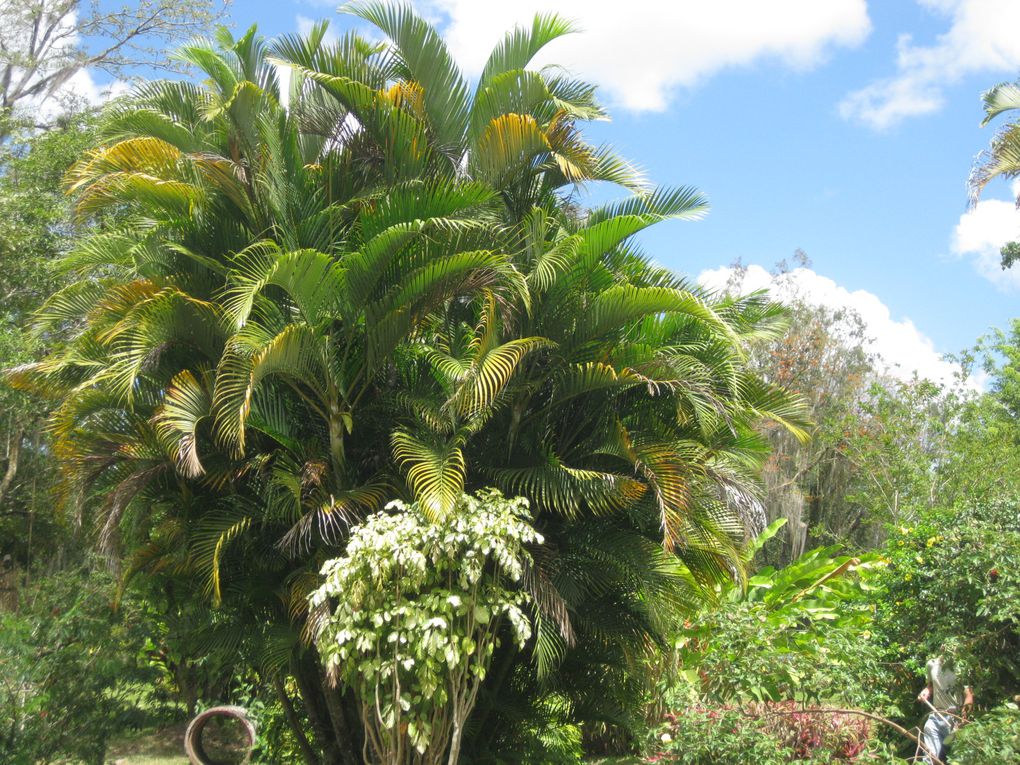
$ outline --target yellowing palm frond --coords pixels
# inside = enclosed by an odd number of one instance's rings
[[[163,406],[155,413],[154,422],[158,433],[170,441],[179,469],[183,475],[192,479],[205,473],[198,454],[198,431],[201,421],[211,414],[212,397],[207,380],[198,378],[191,370],[183,370],[172,378]]]
[[[425,440],[405,430],[396,430],[391,437],[394,458],[406,472],[407,480],[415,498],[432,521],[439,521],[452,512],[463,493],[467,469],[463,451],[464,437],[458,433],[447,441]]]

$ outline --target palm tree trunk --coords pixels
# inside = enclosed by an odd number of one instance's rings
[[[342,759],[343,765],[358,765],[358,758],[356,753],[354,736],[345,714],[343,699],[338,689],[331,686],[327,678],[320,673],[322,693]]]
[[[293,662],[292,670],[314,735],[319,747],[324,754],[323,765],[346,765],[330,723],[325,707],[325,701],[320,691],[314,667],[308,667],[309,663],[305,658]]]

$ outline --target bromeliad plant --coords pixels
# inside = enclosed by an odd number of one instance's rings
[[[393,502],[353,530],[344,555],[324,564],[325,583],[311,595],[311,606],[327,610],[317,629],[316,642],[328,672],[355,691],[366,736],[366,761],[392,764],[457,764],[466,721],[473,708],[503,628],[520,648],[533,633],[525,608],[528,597],[519,585],[532,560],[524,546],[543,542],[529,523],[528,503],[524,498],[506,499],[497,491],[491,490],[461,497],[454,514],[438,525],[430,521],[421,505]]]

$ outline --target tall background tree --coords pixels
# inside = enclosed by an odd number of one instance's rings
[[[0,317],[0,358],[7,367],[34,360],[45,349],[46,343],[31,332],[31,314],[63,280],[52,265],[64,254],[78,227],[71,221],[70,204],[61,187],[65,172],[95,140],[89,115],[69,115],[60,126],[41,134],[16,133],[12,140],[0,145],[0,203],[6,211],[0,226],[0,296],[4,309]],[[47,509],[56,481],[56,471],[46,453],[45,421],[48,409],[42,402],[2,386],[0,396],[3,471],[0,481],[0,555],[6,559],[5,568],[18,572],[31,568],[33,546],[50,551],[43,565],[59,560],[62,535],[53,533],[58,520]],[[17,588],[16,575],[4,583],[13,595]]]
[[[58,97],[62,90],[78,73],[99,71],[116,77],[168,66],[167,48],[205,28],[222,12],[227,3],[216,0],[197,0],[185,4],[162,0],[138,0],[124,4],[71,0],[1,0],[0,5],[0,112],[9,115],[20,107],[38,109],[47,102]],[[5,129],[0,137],[9,135]]]

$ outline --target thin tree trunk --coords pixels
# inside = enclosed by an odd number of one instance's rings
[[[275,690],[283,708],[288,723],[294,733],[307,765],[320,765],[319,757],[308,740],[292,702],[286,691],[283,680],[280,676],[275,676],[273,682]]]
[[[23,432],[19,427],[14,433],[9,444],[7,458],[8,461],[6,470],[2,480],[0,480],[0,502],[2,502],[13,482],[18,470]]]

